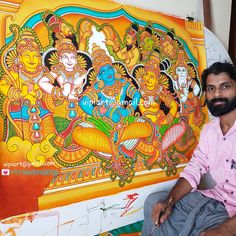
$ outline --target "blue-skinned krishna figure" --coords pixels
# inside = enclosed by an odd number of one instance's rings
[[[134,114],[140,100],[140,94],[138,90],[131,81],[121,77],[116,71],[110,57],[106,54],[105,50],[101,49],[98,45],[93,44],[92,58],[93,60],[93,66],[96,77],[95,81],[92,81],[91,85],[84,93],[79,102],[79,104],[83,111],[88,114],[87,124],[79,124],[75,129],[72,134],[75,141],[78,145],[85,147],[91,150],[96,157],[102,160],[102,167],[106,170],[111,172],[111,179],[114,180],[118,175],[120,179],[119,184],[123,185],[127,182],[131,182],[134,175],[134,159],[133,150],[139,141],[150,136],[152,132],[152,128],[150,124]],[[128,96],[129,100],[125,100]],[[123,152],[124,148],[127,152]]]
[[[105,117],[111,120],[114,124],[120,122],[123,118],[134,114],[135,109],[136,109],[140,99],[140,94],[134,85],[133,85],[124,78],[119,78],[116,74],[116,72],[111,59],[108,55],[105,54],[105,51],[95,44],[94,43],[93,48],[92,56],[93,60],[94,70],[97,76],[98,81],[94,83],[93,88],[90,89],[83,97],[80,102],[81,107],[86,113],[95,117]],[[128,103],[125,99],[126,95],[132,99]],[[93,95],[91,98],[91,93]]]

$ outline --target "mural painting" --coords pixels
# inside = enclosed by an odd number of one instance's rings
[[[1,102],[0,106],[1,144],[1,192],[2,198],[1,219],[40,210],[52,209],[78,203],[128,191],[125,199],[123,194],[119,201],[128,201],[112,206],[120,208],[119,219],[132,213],[132,206],[142,194],[140,188],[176,179],[179,172],[188,161],[195,146],[201,128],[207,118],[203,105],[200,74],[205,65],[204,37],[201,23],[180,19],[174,17],[121,5],[110,1],[102,1],[102,5],[94,2],[93,6],[81,2],[76,5],[58,5],[54,3],[49,7],[26,13],[23,18],[12,20],[8,27],[7,35],[1,49],[0,88]],[[26,11],[27,1],[23,1],[26,5],[18,13]],[[113,228],[105,227],[102,232],[117,227],[113,224]]]

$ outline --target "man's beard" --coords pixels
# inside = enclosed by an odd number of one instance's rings
[[[213,116],[217,117],[222,116],[230,112],[236,108],[236,96],[233,96],[235,97],[230,100],[226,98],[216,98],[209,101],[210,100],[206,99],[206,103],[208,107],[208,108]],[[219,105],[215,105],[213,104],[217,102],[223,102],[224,104]]]

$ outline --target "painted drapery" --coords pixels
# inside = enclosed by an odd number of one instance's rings
[[[205,65],[204,38],[202,24],[158,13],[121,5],[110,1],[89,2],[85,3],[79,1],[75,5],[43,2],[37,9],[28,1],[22,1],[21,6],[12,22],[0,20],[8,26],[1,50],[0,122],[1,128],[1,204],[2,218],[33,211],[44,210],[132,190],[177,178],[179,172],[188,161],[196,144],[200,130],[207,117],[203,106],[200,74]],[[121,210],[120,217],[126,215],[132,209],[128,207]],[[134,200],[139,194],[128,196]]]

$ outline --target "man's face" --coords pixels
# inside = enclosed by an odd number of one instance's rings
[[[178,80],[179,84],[181,87],[185,87],[187,83],[187,77],[188,73],[187,68],[182,66],[178,66],[176,69],[176,73],[178,76]]]
[[[145,37],[141,43],[141,47],[142,47],[141,51],[143,55],[142,54],[143,58],[141,59],[146,60],[152,51],[152,50],[154,46],[154,40],[150,38],[152,37]]]
[[[167,41],[165,42],[164,42],[162,46],[163,46],[163,52],[169,56],[171,56],[172,58],[174,51],[174,45],[168,41]]]
[[[73,70],[73,69],[77,62],[76,53],[70,52],[66,52],[62,53],[62,54],[60,58],[60,62],[62,62],[67,70]]]
[[[132,45],[132,36],[128,34],[127,33],[126,40],[126,45]]]
[[[40,56],[38,52],[37,51],[25,50],[20,56],[20,60],[25,66],[28,71],[35,71],[37,66],[40,64]]]
[[[65,23],[62,23],[61,26],[61,32],[62,32],[64,36],[69,36],[73,34],[72,29],[69,25],[68,27]]]
[[[153,90],[157,87],[156,86],[158,83],[157,77],[155,73],[151,71],[147,71],[144,77],[145,84],[148,90]]]
[[[103,80],[106,85],[110,85],[114,82],[115,78],[115,69],[109,64],[107,64],[101,67],[98,75],[99,77],[99,79]]]
[[[218,116],[222,116],[230,112],[236,108],[236,81],[231,79],[227,73],[221,73],[217,75],[213,74],[211,74],[207,77],[206,86],[206,103],[212,115],[218,117]]]

